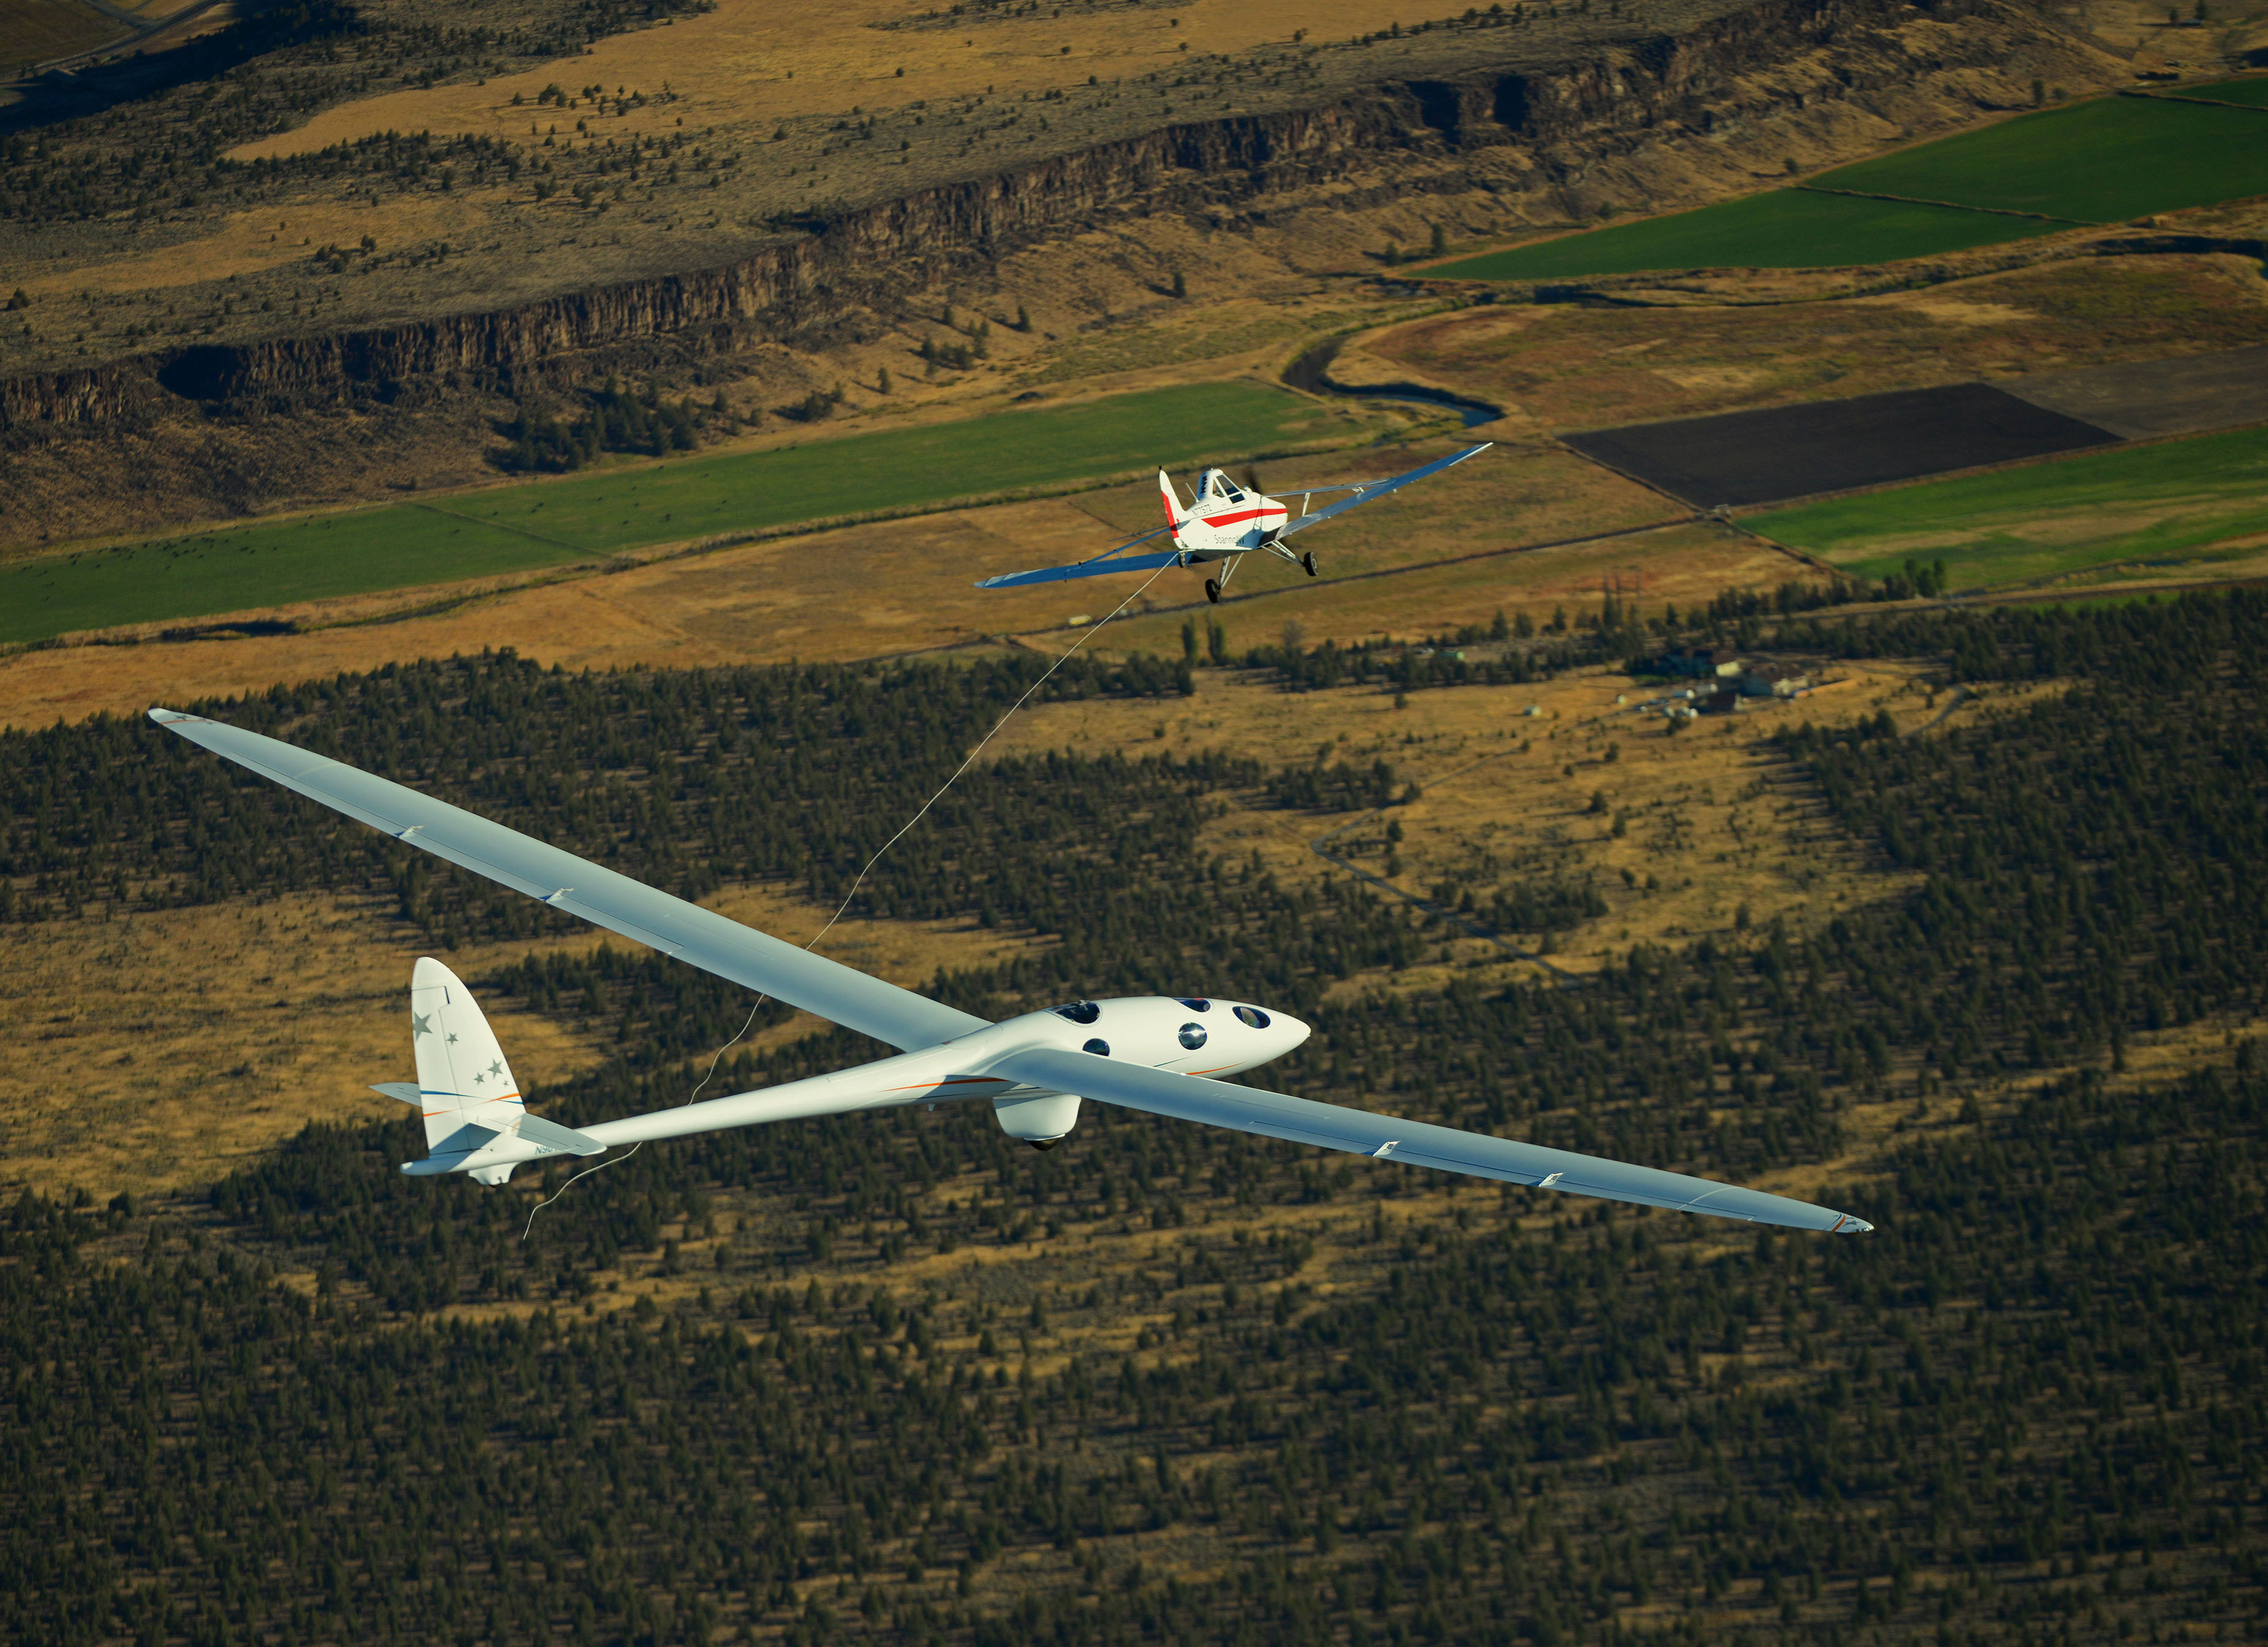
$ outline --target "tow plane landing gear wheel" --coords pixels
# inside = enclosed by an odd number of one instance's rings
[[[1310,551],[1304,554],[1301,557],[1300,563],[1309,577],[1316,577],[1319,574],[1314,553]]]
[[[1221,598],[1220,585],[1217,580],[1209,577],[1205,580],[1204,588],[1209,603],[1219,604]]]

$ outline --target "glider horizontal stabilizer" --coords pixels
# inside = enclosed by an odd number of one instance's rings
[[[578,1156],[591,1156],[603,1153],[608,1146],[583,1132],[530,1114],[523,1118],[517,1129],[518,1135],[529,1142],[562,1153]]]
[[[434,798],[269,737],[170,710],[152,708],[151,720],[258,774],[411,845],[647,946],[903,1049],[930,1046],[988,1026],[987,1021],[814,954]]]
[[[524,1114],[515,1129],[519,1136],[557,1153],[586,1156],[602,1153],[609,1146],[578,1130],[533,1114]],[[423,1109],[427,1099],[416,1083],[404,1082],[372,1083],[371,1090],[405,1104]]]
[[[984,1072],[1151,1114],[1411,1165],[1674,1210],[1814,1231],[1856,1234],[1873,1229],[1867,1221],[1800,1201],[1664,1171],[1283,1095],[1085,1054],[1049,1049],[1017,1051],[988,1064]]]

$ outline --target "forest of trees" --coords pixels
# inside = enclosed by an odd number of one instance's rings
[[[642,389],[628,389],[611,376],[601,388],[586,393],[584,407],[563,422],[555,415],[533,415],[523,406],[497,430],[511,445],[496,457],[500,467],[511,471],[569,473],[594,462],[605,452],[631,452],[659,457],[695,448],[714,408],[696,408],[687,396],[671,403],[651,379]]]
[[[1007,963],[935,980],[957,1004],[998,1012],[1083,994],[1221,987],[1301,1012],[1317,1034],[1263,1076],[1270,1086],[1742,1180],[1858,1155],[1859,1176],[1815,1191],[1874,1220],[1874,1236],[1828,1241],[1478,1186],[1090,1107],[1073,1137],[1044,1157],[1014,1147],[981,1112],[895,1113],[680,1141],[612,1166],[522,1232],[534,1193],[401,1179],[415,1125],[318,1126],[188,1201],[63,1205],[26,1195],[1,1221],[0,1632],[29,1641],[1138,1642],[2049,1642],[2256,1638],[2268,1623],[2258,1496],[2268,1457],[2262,1134],[2268,1077],[2244,1029],[2262,1010],[2268,732],[2252,650],[2268,601],[2243,593],[2176,603],[1788,624],[1790,646],[1943,660],[1950,680],[2073,679],[2053,700],[1915,739],[1795,729],[1771,748],[1772,784],[1805,796],[1913,891],[1827,919],[1632,950],[1585,985],[1326,994],[1334,982],[1430,956],[1440,931],[1340,879],[1303,888],[1185,844],[1218,797],[1269,776],[1243,761],[1027,757],[977,770],[867,883],[871,914],[984,919],[1049,938]],[[681,891],[785,878],[827,901],[1030,677],[1022,664],[566,676],[495,657],[353,677],[210,710],[420,783]],[[137,723],[0,735],[0,879],[18,922],[337,883],[372,888],[436,942],[554,924]],[[744,992],[618,945],[505,966],[474,986],[612,1034],[607,1060],[530,1101],[568,1122],[676,1101],[748,1011]],[[795,1077],[880,1050],[836,1031],[726,1056],[735,1086]],[[2143,1037],[2195,1048],[2164,1075],[2127,1068]],[[1049,690],[1127,689],[1106,672],[1064,671]],[[623,1280],[667,1283],[632,1308],[604,1308]],[[1099,1327],[1136,1319],[1130,1349],[1098,1349]]]

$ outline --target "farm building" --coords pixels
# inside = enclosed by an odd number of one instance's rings
[[[1722,649],[1681,648],[1667,653],[1659,662],[1664,673],[1701,678],[1736,678],[1742,673],[1743,665],[1739,657],[1734,652]]]
[[[1740,690],[1744,695],[1753,697],[1791,697],[1808,687],[1811,682],[1808,673],[1799,665],[1768,661],[1748,666],[1740,677]]]

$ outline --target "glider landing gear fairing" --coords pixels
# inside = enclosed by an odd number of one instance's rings
[[[436,960],[421,960],[413,977],[412,1032],[419,1082],[380,1090],[418,1105],[426,1118],[429,1157],[403,1167],[413,1174],[464,1173],[484,1183],[501,1183],[523,1162],[728,1128],[912,1104],[985,1100],[1008,1135],[1043,1147],[1071,1131],[1083,1099],[1309,1145],[1571,1194],[1811,1231],[1855,1233],[1873,1227],[1864,1220],[1800,1201],[1659,1170],[1226,1084],[1223,1079],[1286,1054],[1308,1038],[1308,1026],[1264,1007],[1198,996],[1082,1001],[993,1023],[820,957],[433,798],[281,741],[194,716],[153,708],[151,719],[214,753],[409,844],[671,956],[902,1049],[860,1068],[573,1129],[526,1114],[510,1063],[460,982]]]

